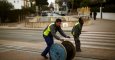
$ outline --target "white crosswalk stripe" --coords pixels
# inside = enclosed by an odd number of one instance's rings
[[[82,34],[80,36],[81,43],[81,47],[92,48],[106,49],[115,50],[115,32],[82,32]],[[38,30],[34,31],[28,30],[30,31],[26,30],[18,30],[20,31],[16,30],[12,31],[8,30],[7,31],[5,30],[1,30],[0,33],[1,33],[0,38],[4,38],[19,39],[21,41],[37,42],[39,43],[40,42],[44,42],[45,43],[43,39],[42,32],[43,31],[36,31]],[[23,48],[23,51],[31,51],[32,50],[32,52],[34,52],[38,51],[38,50],[24,48],[21,47],[21,48],[17,46],[16,47],[14,46],[13,45],[13,49],[19,50],[22,50]],[[68,34],[73,38],[71,38],[67,41],[71,41],[74,45],[75,44],[74,41],[73,36],[71,36],[71,32],[66,32],[66,34]],[[0,50],[3,51],[5,51],[3,50],[7,48],[4,48],[2,50],[2,46]],[[56,42],[59,40],[55,40]],[[7,46],[8,48],[9,48],[9,46]],[[12,50],[12,47],[10,47],[11,48]]]
[[[82,32],[81,37],[80,35],[81,45],[83,47],[91,48],[95,48],[106,49],[115,50],[115,32]],[[73,38],[71,38],[71,42],[74,44],[75,43]]]

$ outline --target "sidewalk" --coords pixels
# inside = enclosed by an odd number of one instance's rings
[[[84,26],[83,29],[83,31],[98,32],[115,32],[115,27],[114,29],[115,23],[115,21],[113,20],[101,20],[100,19],[93,21],[93,23],[92,24],[88,26]]]
[[[98,19],[94,21],[93,19],[92,24],[85,26],[84,25],[82,31],[96,32],[115,32],[115,28],[112,27],[115,26],[115,21],[113,20],[104,20]],[[1,26],[0,25],[0,29],[12,29],[25,30],[36,30],[43,31],[45,27],[43,28],[28,28],[20,26],[15,27]],[[61,28],[65,31],[71,31],[72,27],[65,27],[67,28]]]

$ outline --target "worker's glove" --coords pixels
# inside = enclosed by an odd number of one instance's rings
[[[70,38],[70,36],[65,37],[68,38]]]
[[[59,40],[63,42],[64,40],[65,39],[61,39]]]

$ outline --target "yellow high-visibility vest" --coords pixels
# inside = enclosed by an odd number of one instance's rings
[[[79,23],[78,21],[75,25],[75,26],[79,24]]]
[[[77,22],[74,27],[80,23],[78,22]],[[72,32],[72,35],[75,35],[75,32]]]
[[[48,35],[51,31],[50,26],[55,23],[51,23],[43,33],[45,36],[49,36]]]

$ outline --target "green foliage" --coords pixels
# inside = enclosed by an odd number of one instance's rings
[[[13,5],[7,1],[5,0],[0,0],[0,18],[1,22],[5,22],[5,20],[9,19],[7,18],[10,10],[13,9]]]
[[[90,0],[82,0],[82,2],[80,4],[81,7],[84,7],[89,6],[90,2]]]
[[[35,0],[36,4],[38,7],[38,12],[40,16],[41,14],[42,9],[43,11],[45,4],[47,7],[48,3],[47,0]]]
[[[5,0],[1,0],[3,1],[0,0],[0,15],[0,19],[2,23],[11,22],[18,22],[20,20],[24,20],[24,18],[28,15],[32,14],[36,12],[35,9],[35,5],[31,5],[33,6],[27,8],[23,8],[19,10],[20,9],[15,9],[14,11],[13,6],[13,5]]]
[[[44,11],[48,10],[49,12],[50,8],[49,7],[44,5],[43,7],[42,5],[42,11]]]
[[[21,10],[14,10],[10,11],[8,15],[8,19],[9,21],[7,22],[17,22],[20,14],[21,12]]]
[[[56,0],[55,2],[61,7],[63,3],[62,0]]]
[[[83,0],[68,0],[67,4],[68,2],[68,7],[71,9],[75,9],[79,8],[82,1]]]
[[[115,13],[115,4],[110,4],[108,5],[107,5],[103,8],[103,12],[108,12]]]
[[[48,5],[48,4],[47,0],[36,0],[36,4],[37,6]]]
[[[32,2],[34,2],[34,0],[29,0],[31,7],[33,7],[34,6]]]
[[[2,0],[1,2],[0,0],[0,11],[5,11],[3,10],[7,11],[13,8],[13,5],[7,1],[6,0]]]

